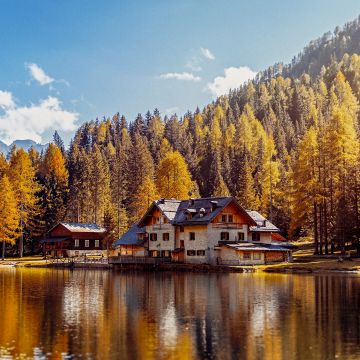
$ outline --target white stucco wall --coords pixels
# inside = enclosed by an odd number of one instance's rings
[[[171,251],[175,249],[175,227],[170,224],[155,224],[157,225],[152,225],[146,226],[146,231],[149,235],[149,249],[150,251],[155,250],[160,251],[165,250],[169,250]],[[150,238],[150,234],[152,233],[156,233],[157,235],[157,240],[155,241],[151,241]],[[163,233],[169,233],[169,240],[164,242],[163,237]]]

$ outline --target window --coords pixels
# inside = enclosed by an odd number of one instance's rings
[[[184,227],[182,226],[180,226],[180,232],[184,232]]]
[[[244,233],[242,232],[238,232],[238,241],[244,241]]]
[[[170,257],[170,251],[168,250],[164,250],[161,252],[161,256],[164,257]]]
[[[155,250],[151,250],[150,253],[150,257],[157,257],[158,256],[158,252]]]
[[[228,241],[229,239],[229,232],[221,232],[221,240],[223,240]]]
[[[157,233],[150,233],[150,241],[157,241]]]
[[[89,247],[89,240],[85,240],[85,247]]]
[[[233,215],[228,215],[228,221],[229,223],[233,223]]]
[[[169,241],[169,233],[163,233],[162,235],[163,241]]]
[[[226,215],[222,215],[222,220],[220,221],[225,222],[227,221],[227,216]]]
[[[197,256],[205,256],[205,250],[197,250]]]
[[[189,235],[189,239],[191,240],[195,240],[195,232],[190,232]]]
[[[187,256],[195,256],[196,254],[195,250],[187,250]]]
[[[95,246],[97,249],[100,245],[100,241],[99,240],[95,240]]]
[[[75,247],[79,247],[79,239],[75,239],[74,247],[75,245]]]
[[[259,252],[254,252],[253,255],[253,260],[261,260],[261,253]]]
[[[246,260],[251,260],[251,252],[244,252],[243,255],[243,259]]]
[[[260,233],[258,232],[253,232],[252,235],[252,241],[260,241]]]

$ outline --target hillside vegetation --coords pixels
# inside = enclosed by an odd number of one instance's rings
[[[87,122],[78,129],[67,152],[58,134],[54,135],[54,143],[41,155],[32,149],[27,152],[13,148],[8,161],[0,157],[0,175],[9,179],[6,191],[13,191],[17,200],[18,227],[0,230],[0,238],[14,242],[22,232],[27,240],[35,238],[59,220],[94,222],[104,225],[110,230],[109,242],[118,237],[139,217],[153,200],[160,197],[181,198],[200,196],[235,196],[243,207],[260,211],[280,227],[286,236],[295,238],[301,235],[313,235],[317,252],[329,253],[337,247],[344,251],[347,243],[358,246],[360,233],[359,196],[359,103],[360,91],[359,20],[352,23],[309,44],[290,66],[275,65],[262,73],[255,80],[236,89],[200,110],[187,113],[183,116],[162,117],[158,110],[141,115],[131,122],[118,113],[111,118]]]

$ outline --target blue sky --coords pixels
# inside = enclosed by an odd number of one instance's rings
[[[138,112],[144,113],[157,107],[162,114],[176,113],[181,116],[187,109],[194,110],[197,106],[202,107],[230,86],[239,85],[244,79],[278,61],[288,62],[311,40],[360,15],[360,2],[356,0],[318,0],[293,2],[286,0],[264,1],[218,0],[179,1],[167,0],[148,1],[36,0],[0,0],[0,139],[8,143],[15,139],[29,138],[43,142],[49,141],[54,130],[58,129],[67,143],[78,125],[87,120],[111,116],[118,111],[132,121]]]

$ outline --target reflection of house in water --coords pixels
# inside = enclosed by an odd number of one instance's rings
[[[115,243],[115,256],[110,260],[114,263],[129,262],[155,262],[168,261],[200,264],[198,263],[233,265],[252,265],[286,261],[290,260],[291,252],[286,241],[280,234],[278,228],[256,211],[245,210],[231,197],[206,198],[192,199],[182,201],[171,199],[163,199],[155,201],[140,220]]]

